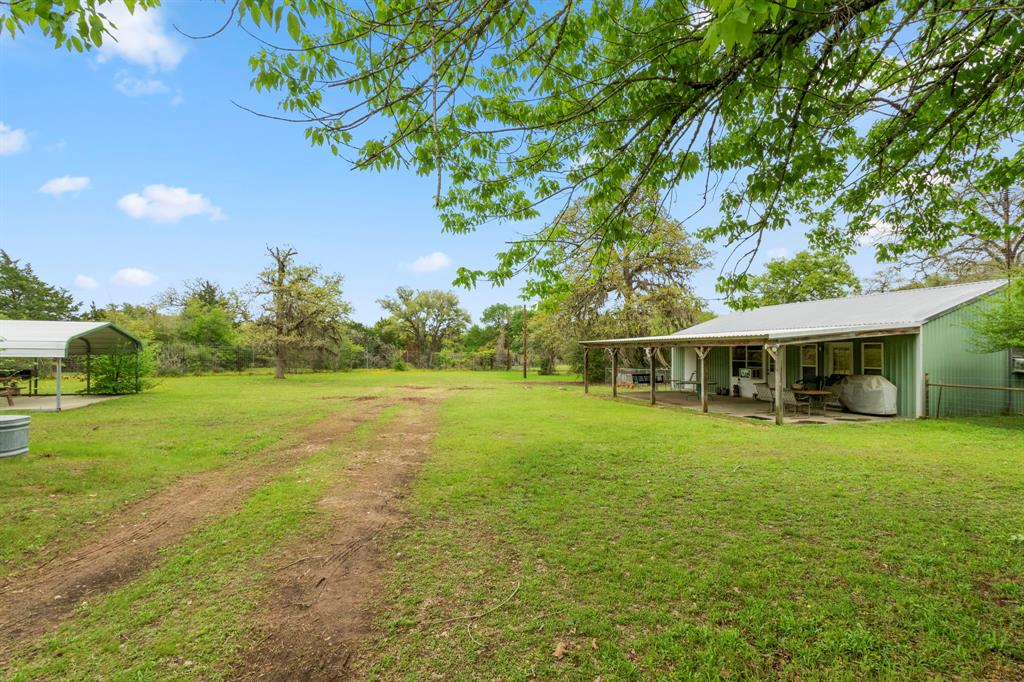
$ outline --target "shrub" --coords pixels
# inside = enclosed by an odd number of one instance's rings
[[[91,363],[91,392],[103,394],[118,394],[133,393],[150,387],[154,384],[150,378],[155,366],[155,354],[153,346],[147,346],[140,352],[95,356]]]

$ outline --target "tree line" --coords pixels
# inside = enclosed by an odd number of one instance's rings
[[[652,193],[634,200],[627,209],[634,235],[628,240],[598,247],[593,237],[596,218],[582,199],[545,228],[547,277],[527,280],[523,293],[533,304],[494,303],[474,322],[453,291],[401,288],[377,301],[387,315],[370,326],[353,321],[343,290],[344,276],[299,261],[295,248],[267,248],[267,266],[240,290],[226,290],[212,280],[199,278],[165,291],[148,304],[81,305],[67,290],[42,282],[31,269],[0,250],[0,317],[12,319],[80,319],[113,321],[146,342],[155,373],[167,374],[236,370],[257,366],[271,366],[278,378],[295,369],[338,370],[360,367],[509,369],[528,358],[545,374],[566,363],[577,373],[583,368],[579,340],[669,334],[711,318],[709,302],[693,290],[694,275],[711,265],[712,252],[673,218]],[[957,246],[940,252],[910,251],[862,283],[843,255],[813,248],[767,262],[760,273],[749,275],[741,292],[731,290],[722,300],[729,308],[740,309],[892,290],[1000,278],[1016,278],[1003,303],[978,322],[978,350],[1024,347],[1024,285],[1018,276],[1024,264],[1024,190],[1016,189],[995,195],[967,194],[959,215]],[[607,358],[597,356],[589,363],[595,379],[603,377]],[[899,224],[878,233],[878,240],[901,239]],[[643,364],[646,359],[636,356],[625,363]]]

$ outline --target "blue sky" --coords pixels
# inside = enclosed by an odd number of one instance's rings
[[[232,100],[270,112],[275,101],[250,91],[247,58],[257,47],[252,38],[232,28],[214,39],[193,42],[174,31],[172,23],[189,33],[207,33],[225,20],[227,8],[219,3],[176,2],[150,13],[121,18],[119,43],[86,55],[56,50],[35,32],[0,40],[0,248],[32,265],[43,279],[70,289],[81,301],[142,302],[190,277],[208,277],[229,288],[244,286],[265,263],[264,245],[292,244],[302,260],[344,274],[355,319],[372,323],[382,314],[375,301],[402,284],[416,288],[450,288],[457,266],[487,268],[506,241],[531,225],[492,225],[473,235],[444,235],[432,208],[433,180],[405,172],[356,172],[324,150],[308,147],[301,126],[260,119],[233,106]],[[475,318],[490,302],[516,302],[519,287],[515,283],[497,291],[487,285],[457,292]],[[760,259],[793,253],[807,244],[798,226],[767,237]],[[698,293],[712,300],[718,265],[697,277]],[[852,262],[861,277],[876,270],[870,254],[860,253]],[[690,214],[686,188],[680,188],[672,212],[681,217]]]

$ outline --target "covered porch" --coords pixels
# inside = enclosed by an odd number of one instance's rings
[[[617,398],[623,386],[622,396],[655,404],[661,402],[710,413],[717,413],[777,423],[868,421],[891,418],[843,413],[839,408],[826,408],[832,397],[823,387],[801,387],[803,381],[830,375],[859,373],[884,375],[896,384],[901,395],[900,416],[913,416],[921,403],[918,393],[923,389],[915,379],[920,369],[920,346],[917,342],[918,327],[887,326],[757,331],[725,335],[680,333],[666,336],[584,341],[584,392],[589,392],[589,372],[592,353],[607,354],[611,365],[612,395]],[[620,379],[620,360],[624,350],[640,350],[647,363],[639,382]],[[643,377],[655,377],[668,366],[671,377],[666,381],[646,381]]]

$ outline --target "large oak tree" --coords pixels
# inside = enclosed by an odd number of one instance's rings
[[[528,0],[379,0],[368,4],[330,0],[236,0],[224,18],[249,25],[265,42],[251,60],[254,88],[280,94],[280,117],[303,124],[310,141],[348,158],[358,168],[410,167],[437,180],[437,206],[447,230],[464,233],[494,219],[513,221],[537,218],[546,202],[557,215],[584,196],[604,249],[634,236],[624,209],[643,191],[665,196],[687,180],[704,201],[717,201],[721,217],[702,233],[735,246],[735,263],[719,284],[727,292],[746,285],[745,274],[764,233],[801,220],[816,248],[842,253],[880,222],[902,223],[901,241],[879,248],[882,256],[942,248],[955,236],[935,226],[957,200],[952,188],[969,177],[986,193],[1005,190],[1023,177],[1019,136],[1024,128],[1024,19],[1019,2],[999,0],[673,0],[532,3]],[[5,5],[1,22],[12,34],[32,24],[61,44],[83,49],[104,40],[103,0],[23,0]],[[523,242],[513,245],[488,272],[461,270],[460,280],[469,284],[485,276],[500,283],[544,255]],[[137,11],[158,0],[131,0]]]

